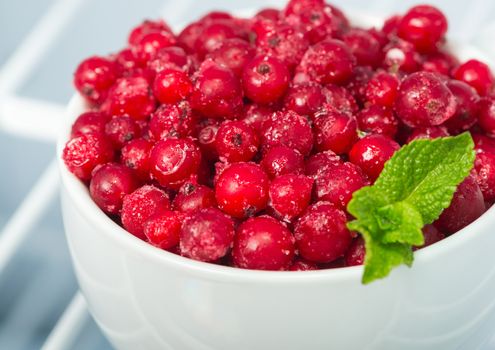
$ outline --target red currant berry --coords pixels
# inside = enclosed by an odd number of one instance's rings
[[[459,65],[457,59],[453,56],[445,52],[439,51],[427,56],[422,62],[421,70],[438,74],[447,77],[451,75],[453,68]]]
[[[148,140],[140,138],[132,140],[127,143],[122,147],[120,159],[121,163],[129,168],[134,170],[135,174],[142,180],[146,181],[150,179],[149,171],[150,169],[149,160],[150,152],[154,144]]]
[[[365,257],[366,252],[364,239],[360,235],[359,237],[354,238],[351,244],[345,254],[344,258],[346,266],[354,266],[363,265]]]
[[[99,134],[104,132],[105,124],[108,119],[106,115],[100,112],[85,112],[80,115],[73,124],[71,130],[71,138],[84,134],[93,133]]]
[[[474,59],[472,59],[462,64],[455,69],[452,74],[455,79],[463,81],[471,86],[476,89],[478,93],[482,96],[488,95],[489,93],[493,91],[494,82],[494,78],[492,73],[489,67],[484,63]]]
[[[138,44],[141,39],[147,34],[152,33],[159,33],[170,34],[173,32],[168,25],[162,20],[144,20],[141,24],[132,29],[130,33],[128,38],[128,42],[130,45],[134,45]]]
[[[303,173],[304,167],[304,157],[297,151],[286,146],[274,146],[265,153],[260,163],[260,164],[271,179],[286,174],[299,174]]]
[[[216,147],[216,136],[218,132],[219,127],[219,123],[212,123],[207,125],[200,129],[197,137],[199,146],[205,159],[214,160],[218,158]]]
[[[161,249],[168,250],[178,246],[180,239],[180,233],[182,225],[183,217],[180,213],[167,210],[160,211],[150,216],[144,224],[144,234],[150,244]]]
[[[490,202],[495,200],[495,154],[491,153],[482,152],[477,154],[475,165],[475,168],[477,172],[477,181],[485,200]]]
[[[150,156],[150,172],[152,177],[159,182],[161,186],[177,189],[194,174],[198,171],[201,159],[201,154],[199,148],[189,139],[165,139],[157,142],[151,151]]]
[[[355,59],[348,47],[341,41],[332,39],[328,39],[318,43],[307,50],[298,67],[296,72],[301,72],[308,75],[311,79],[319,83],[324,84],[332,83],[333,84],[344,84],[352,75],[355,63]]]
[[[447,86],[456,98],[456,102],[457,108],[455,113],[451,118],[446,121],[445,125],[451,134],[458,134],[471,128],[476,123],[478,115],[478,110],[479,96],[475,89],[463,82],[455,80],[450,80],[447,84]]]
[[[187,74],[181,71],[172,69],[165,69],[158,73],[154,81],[153,88],[153,92],[156,98],[162,103],[167,103],[171,104],[176,103],[188,97],[192,90],[192,84]]]
[[[448,208],[444,210],[435,224],[439,229],[447,233],[455,233],[471,223],[479,217],[485,212],[485,205],[483,195],[478,185],[474,176],[470,175],[459,185]]]
[[[241,121],[225,121],[217,131],[215,143],[218,156],[219,155],[220,159],[229,162],[238,162],[251,160],[257,153],[259,145],[259,139],[254,129]]]
[[[150,33],[143,35],[138,42],[131,47],[132,51],[139,62],[144,65],[149,61],[156,57],[157,53],[163,48],[175,45],[176,41],[175,37],[169,32],[150,32]]]
[[[347,161],[346,163],[334,163],[321,171],[315,177],[315,195],[318,200],[328,201],[340,208],[344,210],[351,199],[354,192],[369,184],[369,182],[362,170],[356,165]]]
[[[194,85],[194,89],[190,97],[191,106],[206,117],[232,119],[238,117],[243,105],[242,96],[242,88],[239,80],[230,69],[221,66],[210,60],[205,60],[196,74],[196,80]]]
[[[491,153],[495,154],[495,139],[489,137],[481,134],[472,134],[472,136],[473,140],[474,140],[476,153],[485,152]]]
[[[353,116],[335,111],[329,110],[331,111],[322,110],[315,115],[314,120],[315,146],[318,151],[323,151],[330,150],[338,154],[342,154],[347,152],[357,140],[357,124],[356,120]]]
[[[115,55],[115,63],[119,72],[119,76],[127,76],[131,75],[140,68],[141,64],[136,57],[132,50],[128,48],[122,50]]]
[[[369,135],[358,141],[352,148],[349,153],[349,160],[360,167],[367,176],[373,181],[377,179],[383,169],[384,165],[400,147],[398,143],[386,136],[380,135]]]
[[[448,27],[447,19],[443,13],[435,7],[427,5],[419,5],[410,9],[400,20],[398,26],[398,36],[413,44],[418,51],[425,53],[436,51],[447,31]]]
[[[220,175],[215,185],[215,194],[218,205],[221,210],[230,215],[237,218],[249,217],[266,208],[268,200],[269,178],[258,164],[241,162],[235,163],[227,167]]]
[[[254,17],[255,18],[261,18],[270,20],[274,22],[277,22],[280,16],[280,11],[276,9],[272,8],[265,8],[259,11],[258,11]]]
[[[235,266],[246,269],[269,270],[286,270],[290,265],[294,256],[294,239],[291,232],[287,228],[274,218],[267,216],[259,216],[261,217],[250,218],[239,226],[236,233],[233,250],[233,259]]]
[[[328,83],[322,91],[326,98],[326,102],[321,109],[328,110],[335,110],[339,112],[347,114],[352,115],[358,112],[359,108],[357,103],[355,99],[352,95],[346,88]]]
[[[253,101],[260,104],[268,104],[278,101],[285,93],[289,84],[290,74],[285,64],[276,58],[267,56],[257,56],[248,63],[244,68],[242,76],[244,91],[247,97]]]
[[[259,105],[255,104],[251,104],[246,106],[242,120],[245,124],[249,125],[255,129],[257,133],[260,133],[262,129],[263,123],[271,117],[274,113],[273,109],[267,106]]]
[[[109,105],[109,111],[111,115],[128,115],[134,119],[145,119],[152,113],[155,108],[155,100],[148,82],[147,79],[141,76],[135,76],[137,77],[120,78],[110,90],[108,95]]]
[[[398,130],[399,122],[390,108],[385,107],[378,105],[370,105],[359,112],[356,116],[359,130],[367,134],[378,134],[394,138]]]
[[[420,67],[420,62],[421,58],[420,56],[412,44],[408,42],[403,40],[398,39],[392,41],[383,49],[384,55],[383,67],[393,73],[400,71],[410,73],[417,71]]]
[[[110,141],[116,149],[120,149],[124,144],[140,135],[140,129],[136,122],[128,116],[124,115],[122,116],[116,116],[106,123],[105,128],[105,134]]]
[[[456,99],[452,93],[441,79],[433,73],[423,72],[418,72],[410,75],[402,81],[395,104],[395,109],[398,116],[405,124],[411,127],[430,126],[440,125],[454,115],[456,111]]]
[[[396,35],[397,33],[398,27],[401,20],[402,16],[398,15],[393,15],[385,20],[383,25],[382,28],[382,32],[384,32],[388,37],[392,37]]]
[[[90,180],[93,169],[98,165],[112,161],[114,156],[114,152],[111,144],[106,140],[102,134],[88,133],[73,138],[67,142],[64,148],[62,157],[67,167],[75,176],[84,181]]]
[[[123,197],[132,192],[138,187],[138,183],[131,169],[119,164],[113,163],[107,163],[107,164],[97,167],[93,172],[89,188],[91,197],[98,206],[105,212],[111,214],[119,214],[122,207]]]
[[[303,212],[310,203],[313,184],[313,180],[310,178],[303,175],[287,174],[275,178],[270,185],[269,191],[270,205],[273,209],[277,217],[285,221],[289,222]]]
[[[213,190],[209,187],[191,182],[186,182],[180,189],[174,199],[173,204],[174,209],[184,213],[189,214],[199,209],[209,208],[212,207],[216,207],[216,203],[215,194]]]
[[[205,208],[197,211],[189,216],[184,222],[180,234],[180,248],[182,255],[196,260],[210,262],[214,261],[225,256],[232,246],[234,237],[234,223],[231,218],[215,208]]]
[[[326,171],[327,168],[332,166],[337,163],[338,165],[341,161],[340,157],[331,151],[324,151],[326,152],[321,152],[313,155],[306,160],[305,165],[305,174],[315,179],[316,179],[318,175],[322,172]]]
[[[347,45],[354,56],[358,65],[369,66],[374,67],[378,65],[382,57],[381,46],[377,39],[367,31],[362,29],[354,28],[344,34],[343,39],[344,43]]]
[[[445,235],[441,232],[433,225],[429,224],[430,225],[425,225],[422,230],[424,238],[424,244],[420,246],[416,247],[413,247],[413,250],[415,250],[423,248],[431,245],[445,238]]]
[[[450,135],[447,129],[443,126],[432,126],[430,127],[421,127],[414,129],[412,133],[408,136],[407,143],[408,143],[414,140],[421,139],[433,139],[437,138],[450,136]]]
[[[305,115],[310,116],[316,112],[326,101],[326,97],[324,93],[321,85],[314,83],[308,83],[304,84],[298,84],[289,88],[284,100],[284,106],[287,110],[291,110],[301,115]]]
[[[170,47],[163,48],[158,51],[155,57],[147,63],[147,68],[151,71],[156,75],[162,71],[168,69],[179,70],[186,73],[191,73],[195,63],[192,58],[193,57],[188,56],[183,48],[176,46],[168,46]]]
[[[108,91],[117,78],[117,68],[114,62],[104,57],[93,56],[81,62],[74,73],[74,84],[76,88],[87,101],[91,103],[99,103],[103,102],[107,95]]]
[[[383,71],[380,71],[373,76],[369,81],[366,87],[365,93],[367,102],[372,105],[378,105],[386,107],[393,107],[397,94],[399,86],[399,82],[398,78],[394,75]]]
[[[489,98],[483,98],[479,105],[479,124],[484,131],[490,136],[495,136],[495,100],[494,96]]]
[[[346,226],[347,219],[345,213],[328,202],[320,202],[309,207],[305,214],[298,220],[295,226],[294,233],[296,243],[300,256],[310,261],[321,263],[326,263],[331,262],[343,256],[351,243],[352,237]]]
[[[282,145],[295,149],[304,155],[308,155],[310,153],[313,146],[313,136],[310,124],[306,118],[292,111],[281,111],[272,115],[270,119],[266,121],[263,125],[261,137],[261,143],[265,152],[272,147]]]
[[[196,52],[200,58],[204,58],[207,54],[212,52],[220,46],[225,40],[235,38],[237,37],[237,33],[235,29],[232,25],[231,21],[227,20],[215,20],[208,23],[203,27],[198,37],[195,42],[194,47]]]
[[[197,123],[197,117],[193,112],[188,102],[186,101],[182,101],[176,104],[168,104],[162,105],[152,113],[149,123],[149,130],[154,140],[162,140],[170,138],[182,138],[194,135],[193,134]]]
[[[124,196],[121,214],[121,219],[123,227],[128,231],[137,237],[144,240],[146,238],[144,234],[144,224],[150,217],[156,213],[165,211],[170,209],[170,202],[166,193],[156,187],[149,185],[144,185],[133,192]]]
[[[249,43],[244,40],[236,38],[226,40],[208,56],[215,62],[230,69],[236,76],[241,76],[245,66],[255,56],[255,50]]]
[[[292,263],[289,268],[289,271],[306,271],[317,270],[319,269],[317,264],[300,258],[296,258]]]

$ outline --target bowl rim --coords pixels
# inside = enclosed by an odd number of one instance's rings
[[[74,175],[67,169],[62,158],[63,149],[69,138],[71,126],[77,116],[87,110],[87,105],[81,96],[75,93],[70,100],[67,107],[65,117],[57,141],[56,157],[63,190],[68,196],[81,216],[94,228],[104,235],[115,244],[146,259],[152,259],[158,264],[167,265],[181,272],[194,275],[204,279],[212,279],[230,282],[292,283],[299,281],[307,283],[334,283],[347,281],[361,285],[361,278],[363,271],[363,266],[354,266],[331,269],[299,272],[291,271],[272,271],[252,270],[219,265],[194,260],[155,247],[131,234],[108,217],[96,204],[91,198],[87,187]],[[467,242],[476,238],[475,232],[486,226],[491,220],[495,225],[495,206],[492,206],[479,218],[463,229],[430,246],[421,249],[414,252],[414,266],[429,264],[456,249],[461,248]],[[476,48],[468,45],[461,45],[450,40],[449,49],[465,59],[477,57],[489,62],[488,58]],[[379,25],[384,22],[380,17],[367,14],[362,14],[349,11],[348,16],[352,23],[367,27]],[[391,276],[410,270],[405,266],[401,266],[392,271]],[[253,13],[252,8],[238,11],[241,15]],[[387,283],[391,277],[374,282],[374,284]]]

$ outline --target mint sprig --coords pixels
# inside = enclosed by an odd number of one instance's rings
[[[423,226],[431,223],[439,217],[443,210],[449,206],[456,188],[469,174],[473,166],[475,157],[474,144],[471,135],[467,132],[455,137],[448,137],[431,140],[416,140],[402,147],[385,165],[384,169],[374,184],[363,188],[355,192],[347,207],[349,213],[357,219],[348,223],[348,229],[360,232],[364,238],[366,250],[362,283],[366,284],[380,278],[386,277],[394,267],[403,264],[411,266],[413,261],[412,246],[418,246],[424,243],[422,231]]]

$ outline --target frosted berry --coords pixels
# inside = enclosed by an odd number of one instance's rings
[[[318,270],[318,264],[299,258],[296,258],[290,266],[289,269],[291,271],[305,271]]]
[[[495,201],[495,153],[482,152],[477,154],[475,163],[475,167],[477,174],[476,179],[486,201]]]
[[[304,156],[309,154],[313,146],[313,135],[311,127],[307,119],[304,117],[290,110],[288,111],[281,111],[273,114],[270,119],[263,124],[261,136],[261,144],[264,152],[274,146],[283,145],[294,149],[300,152]]]
[[[173,209],[185,213],[191,213],[197,210],[212,207],[216,207],[216,202],[215,195],[214,191],[210,188],[206,186],[199,184],[191,182],[186,182],[179,190],[173,202]]]
[[[403,72],[411,73],[419,70],[420,66],[421,57],[412,44],[406,41],[398,39],[394,39],[383,48],[384,54],[383,67],[393,73],[400,71]]]
[[[105,212],[111,214],[119,214],[122,207],[123,197],[132,192],[138,187],[138,182],[135,177],[132,170],[122,165],[114,163],[107,163],[107,164],[97,167],[93,172],[89,188],[91,196],[95,203]]]
[[[435,51],[441,43],[444,36],[448,28],[447,20],[443,13],[435,7],[427,5],[420,5],[412,8],[402,17],[398,24],[398,35],[402,38],[412,43],[418,51],[425,53]]]
[[[100,112],[85,112],[78,116],[78,117],[73,124],[71,130],[71,137],[79,136],[83,134],[94,133],[98,134],[104,132],[105,125],[108,119],[106,115]]]
[[[196,74],[195,80],[194,89],[190,97],[191,106],[206,117],[231,119],[236,118],[241,111],[242,107],[242,88],[239,80],[230,69],[224,67],[212,61],[206,60],[201,66]]]
[[[140,135],[140,129],[136,122],[128,116],[124,115],[122,116],[116,116],[106,123],[105,128],[105,135],[111,142],[116,149],[120,149],[124,144],[137,137]]]
[[[180,233],[182,225],[183,217],[180,213],[174,211],[164,210],[165,211],[160,211],[150,216],[144,224],[144,234],[148,242],[154,246],[166,250],[172,249],[178,245],[180,240]]]
[[[107,95],[108,90],[113,84],[117,78],[117,68],[114,62],[106,58],[97,56],[93,56],[81,62],[74,73],[74,84],[77,89],[86,100],[92,103],[99,103],[103,102]]]
[[[221,210],[230,215],[237,218],[242,218],[251,216],[266,208],[268,201],[269,180],[266,174],[258,164],[239,162],[228,166],[220,175],[215,185],[215,194],[218,206]]]
[[[331,262],[343,256],[351,243],[352,237],[346,226],[347,219],[345,213],[328,202],[320,202],[310,207],[307,211],[297,222],[294,229],[294,234],[296,241],[296,245],[300,255],[307,260],[319,263],[326,263]]]
[[[461,81],[451,80],[446,84],[455,97],[457,106],[455,114],[451,118],[446,121],[445,126],[447,127],[451,134],[457,134],[469,129],[476,123],[478,115],[479,96],[474,88]]]
[[[491,97],[489,98],[485,98],[480,101],[479,106],[479,117],[478,122],[481,127],[487,134],[491,136],[495,136],[495,97]]]
[[[134,54],[138,60],[141,64],[145,64],[156,56],[160,49],[175,45],[176,41],[174,36],[169,32],[151,32],[144,35],[140,38],[138,42],[134,44],[131,48]]]
[[[315,176],[315,195],[318,200],[328,201],[335,205],[341,209],[345,209],[348,203],[351,199],[354,192],[363,187],[369,184],[369,182],[362,170],[356,165],[347,161],[346,163],[333,163]]]
[[[377,66],[381,59],[382,54],[380,44],[375,37],[365,30],[356,28],[353,28],[345,33],[343,37],[343,41],[347,45],[354,56],[358,65],[366,65],[374,67]]]
[[[476,89],[478,93],[482,96],[488,95],[493,89],[494,83],[494,77],[489,67],[484,63],[478,60],[472,59],[464,63],[459,66],[452,72],[453,78],[463,81],[471,86]]]
[[[187,55],[187,54],[183,48],[176,46],[171,46],[164,48],[160,49],[156,54],[154,58],[147,62],[146,68],[151,71],[156,75],[161,72],[168,69],[177,70],[187,73],[191,73],[194,67],[195,63],[192,57]]]
[[[341,161],[340,157],[331,151],[326,151],[324,152],[320,152],[311,156],[306,160],[305,165],[305,174],[315,179],[317,178],[320,173],[326,171],[328,167],[330,167],[337,163],[338,165]]]
[[[276,214],[276,217],[289,222],[303,212],[309,204],[311,200],[313,181],[312,179],[303,175],[290,174],[286,174],[275,178],[271,183],[269,190],[270,206]]]
[[[394,138],[397,133],[399,125],[399,122],[392,110],[392,109],[378,105],[370,105],[359,112],[356,116],[359,130],[367,134],[379,134]]]
[[[372,180],[376,180],[383,169],[385,162],[389,160],[400,147],[400,145],[390,138],[382,135],[369,135],[358,141],[352,148],[349,153],[349,160],[360,167],[367,176]]]
[[[386,107],[393,107],[397,94],[399,86],[399,82],[398,78],[394,75],[383,71],[380,71],[373,76],[369,81],[366,87],[365,93],[366,97],[366,101],[372,105],[378,105]]]
[[[190,215],[184,222],[180,234],[180,246],[181,254],[195,260],[211,262],[223,257],[227,254],[233,244],[234,234],[234,223],[232,219],[217,209],[213,208],[205,208],[197,211]]]
[[[67,142],[64,148],[62,157],[67,167],[75,176],[84,181],[90,180],[93,169],[98,165],[112,161],[114,155],[114,151],[111,145],[102,134],[88,133],[73,138]]]
[[[300,174],[304,172],[304,158],[298,151],[286,146],[274,146],[265,153],[260,163],[260,164],[271,179],[286,174]]]
[[[242,115],[242,120],[245,124],[249,125],[255,129],[258,134],[262,129],[264,122],[270,118],[274,112],[274,110],[268,106],[261,105],[255,104],[250,104],[245,107],[243,117]]]
[[[402,81],[395,104],[395,110],[399,118],[407,125],[411,127],[423,127],[439,125],[446,121],[454,115],[456,111],[456,100],[453,94],[439,77],[432,73],[424,72],[418,72],[410,75]]]
[[[198,144],[200,148],[202,153],[202,157],[209,160],[214,160],[218,158],[218,155],[216,149],[216,142],[215,144],[216,137],[219,127],[219,123],[212,122],[206,125],[200,129],[197,136],[198,140]]]
[[[150,169],[149,160],[150,152],[153,146],[153,143],[145,139],[141,138],[139,139],[135,139],[130,141],[123,146],[121,150],[120,160],[122,164],[133,170],[138,177],[142,180],[150,180],[149,169]]]
[[[492,138],[481,134],[477,134],[473,133],[472,136],[475,146],[476,153],[484,152],[493,153],[495,154],[495,139]]]
[[[217,20],[209,23],[203,27],[199,35],[194,44],[194,48],[196,52],[199,56],[201,58],[205,57],[207,54],[212,52],[220,46],[225,40],[234,38],[238,37],[235,28],[232,26],[230,21]]]
[[[352,266],[363,265],[366,253],[365,244],[364,240],[361,236],[357,236],[359,237],[354,238],[351,244],[346,252],[344,257],[346,266]]]
[[[144,232],[144,224],[150,217],[156,213],[165,211],[170,209],[170,202],[166,193],[159,188],[149,185],[144,185],[133,192],[124,196],[121,214],[121,219],[123,227],[128,231],[137,237],[142,239],[146,239]]]
[[[187,74],[181,71],[172,69],[163,69],[155,78],[153,88],[153,92],[156,98],[162,103],[168,103],[172,104],[187,98],[192,91],[192,84]]]
[[[162,20],[150,20],[145,20],[137,26],[132,29],[128,37],[128,43],[131,45],[136,45],[146,34],[153,33],[159,33],[170,34],[173,32],[168,25]]]
[[[182,138],[192,136],[197,123],[197,117],[193,112],[188,102],[186,101],[182,101],[176,104],[163,104],[152,113],[149,123],[149,130],[153,139],[156,140],[163,140],[169,138]]]
[[[452,71],[455,67],[459,65],[458,61],[455,57],[448,53],[439,51],[425,57],[421,65],[421,70],[438,74],[442,75],[446,77],[450,76]]]
[[[326,103],[320,108],[323,110],[335,110],[339,112],[351,115],[357,113],[359,110],[358,104],[352,94],[344,87],[331,84],[327,84],[322,91],[326,98]]]
[[[330,150],[338,154],[346,153],[352,146],[357,139],[357,124],[356,120],[353,116],[335,111],[331,110],[330,111],[322,110],[315,115],[314,120],[315,146],[318,151],[323,151]]]
[[[431,245],[445,238],[445,234],[438,230],[434,225],[430,224],[429,225],[425,225],[422,230],[424,238],[424,244],[420,246],[416,247],[413,247],[413,250],[415,250],[423,248]]]
[[[220,126],[216,135],[215,144],[217,153],[221,159],[230,162],[250,161],[257,153],[259,145],[259,139],[254,129],[241,121],[226,121]]]
[[[483,195],[476,181],[475,176],[470,175],[459,185],[448,208],[446,208],[435,223],[435,225],[443,231],[450,234],[458,231],[468,225],[482,215],[485,211],[485,205]]]
[[[355,59],[348,47],[341,41],[333,39],[327,39],[316,44],[308,49],[302,59],[300,64],[297,69],[297,72],[307,74],[313,80],[322,84],[329,84],[327,83],[340,84],[345,83],[352,75],[355,63]]]
[[[243,86],[246,96],[253,101],[260,104],[268,104],[278,101],[285,93],[289,84],[290,74],[285,64],[275,57],[265,56],[257,56],[245,65],[242,75]]]
[[[198,171],[201,159],[201,154],[199,149],[191,139],[165,139],[157,142],[151,151],[150,156],[150,172],[153,178],[162,186],[177,189],[187,180]]]
[[[409,136],[407,140],[407,143],[417,139],[433,139],[437,138],[450,136],[450,135],[447,129],[443,126],[432,126],[428,127],[423,127],[415,128],[413,131]]]
[[[110,115],[128,115],[134,119],[145,119],[154,111],[156,103],[147,79],[141,76],[134,77],[121,78],[113,85],[108,94],[109,108]]]
[[[267,270],[286,270],[290,265],[294,256],[294,239],[291,232],[287,228],[274,218],[267,216],[258,216],[260,217],[250,218],[239,226],[236,233],[233,250],[233,259],[235,266],[248,269]]]
[[[226,40],[208,56],[210,58],[217,63],[230,69],[236,76],[241,76],[245,66],[254,57],[255,53],[254,47],[244,40],[236,38]]]
[[[307,115],[309,116],[315,113],[326,101],[326,96],[324,95],[322,86],[316,83],[308,83],[304,84],[300,84],[290,87],[284,99],[284,107],[289,110],[291,110],[301,115]]]

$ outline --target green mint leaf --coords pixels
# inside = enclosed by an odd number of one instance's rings
[[[423,226],[436,220],[445,208],[449,206],[457,186],[469,175],[475,159],[474,144],[468,132],[455,137],[440,138],[432,140],[416,140],[403,147],[386,163],[383,171],[373,186],[365,187],[354,193],[353,198],[349,203],[347,209],[357,220],[348,223],[349,229],[361,233],[365,241],[366,250],[365,267],[362,282],[366,283],[387,276],[394,267],[403,264],[410,266],[413,260],[412,247],[424,244],[424,238],[421,230]]]

